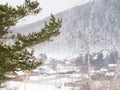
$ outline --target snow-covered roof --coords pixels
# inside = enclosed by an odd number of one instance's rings
[[[109,67],[117,67],[117,64],[108,64]]]

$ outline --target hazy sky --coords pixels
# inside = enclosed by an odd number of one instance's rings
[[[83,4],[91,0],[38,0],[40,3],[40,5],[42,9],[41,13],[35,16],[29,16],[19,21],[20,22],[16,25],[21,25],[31,23],[44,18],[50,15],[51,13],[56,14],[57,13],[73,7],[77,5]],[[15,6],[13,5],[21,4],[25,1],[23,0],[0,0],[0,3],[4,4],[4,3],[8,2],[9,4]]]

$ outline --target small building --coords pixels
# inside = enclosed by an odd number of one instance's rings
[[[108,70],[111,71],[115,71],[117,68],[117,64],[108,64]]]

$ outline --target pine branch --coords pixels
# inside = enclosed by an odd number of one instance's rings
[[[52,14],[50,20],[47,24],[45,21],[45,25],[44,28],[42,28],[40,32],[34,32],[31,34],[30,34],[27,36],[19,34],[17,36],[19,42],[20,40],[23,44],[23,48],[26,47],[36,44],[43,42],[50,39],[50,37],[56,36],[56,35],[60,34],[59,30],[61,27],[62,20],[61,19],[57,19],[57,21],[53,15]]]

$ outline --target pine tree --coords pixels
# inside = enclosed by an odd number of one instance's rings
[[[5,44],[5,43],[1,41],[0,44],[0,83],[1,83],[6,80],[5,74],[8,72],[15,71],[26,70],[30,70],[36,68],[36,67],[41,65],[41,64],[40,60],[38,60],[34,57],[33,52],[34,54],[34,50],[29,51],[27,48],[33,45],[44,42],[45,41],[50,39],[50,37],[58,35],[60,33],[59,30],[61,26],[62,20],[58,18],[57,20],[52,14],[51,17],[48,23],[46,22],[45,21],[45,26],[38,32],[34,32],[28,35],[23,35],[19,34],[11,36],[9,39],[12,39],[14,42],[15,43],[11,45]],[[4,5],[1,4],[0,7],[0,39],[4,39],[4,36],[9,33],[9,31],[10,27],[15,25],[18,21],[19,20],[26,16],[34,14],[38,14],[40,12],[41,8],[39,7],[39,3],[36,1],[25,0],[25,3],[22,5],[14,7],[10,6],[8,3]]]

